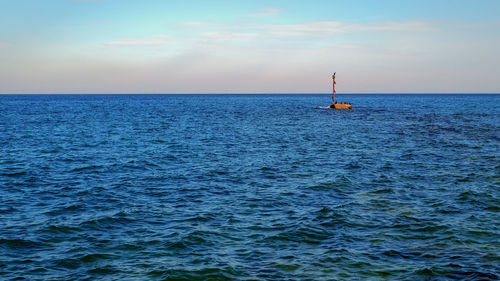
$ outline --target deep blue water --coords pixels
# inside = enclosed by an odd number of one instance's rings
[[[340,100],[352,101],[355,110],[327,110],[314,108],[331,102],[328,95],[1,95],[0,103],[0,280],[357,280],[376,279],[441,280],[455,279],[494,280],[500,277],[500,95],[340,95]]]

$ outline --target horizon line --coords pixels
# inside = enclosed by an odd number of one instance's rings
[[[302,93],[294,92],[290,93],[284,92],[258,92],[254,93],[248,92],[239,93],[237,92],[233,93],[229,92],[220,93],[214,92],[203,93],[191,92],[181,93],[183,92],[159,93],[121,93],[115,92],[117,93],[0,93],[0,95],[330,95],[333,93]],[[431,95],[435,94],[442,95],[496,95],[500,94],[500,92],[480,92],[476,93],[468,92],[400,92],[361,92],[357,93],[353,92],[345,93],[340,93],[336,92],[335,94],[346,95]]]

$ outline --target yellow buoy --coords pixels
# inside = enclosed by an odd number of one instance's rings
[[[329,106],[328,107],[328,108],[333,109],[353,109],[353,106],[350,104],[333,104]]]
[[[335,78],[336,72],[334,72],[333,76],[332,74],[333,84],[333,89],[332,100],[332,104],[326,108],[333,109],[353,109],[353,107],[351,104],[347,103],[337,104],[335,101],[335,94],[336,76]]]

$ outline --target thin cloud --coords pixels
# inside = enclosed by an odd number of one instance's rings
[[[254,32],[222,32],[216,31],[218,32],[205,32],[200,34],[200,37],[205,41],[215,42],[222,41],[246,41],[256,39],[258,39],[259,34]]]
[[[258,11],[257,12],[244,15],[244,17],[252,18],[256,18],[275,17],[281,15],[283,11],[281,10],[283,9],[269,7],[261,9]]]
[[[223,25],[214,22],[208,21],[185,21],[187,22],[182,22],[175,25],[181,28],[195,29],[196,28],[219,28]]]
[[[366,32],[416,32],[432,30],[433,26],[429,23],[421,21],[380,22],[360,24],[337,21],[316,21],[293,24],[277,24],[251,23],[239,22],[231,24],[207,21],[196,21],[194,22],[183,22],[175,25],[179,28],[183,28],[186,32],[181,36],[168,34],[146,38],[128,38],[112,41],[105,43],[106,46],[118,46],[139,47],[181,45],[185,47],[189,47],[197,42],[204,44],[221,44],[238,45],[251,43],[255,43],[254,47],[260,45],[270,43],[280,45],[281,40],[287,39],[302,40],[311,40],[313,37],[316,43],[320,40],[329,40],[338,35]]]
[[[365,24],[354,24],[337,21],[316,21],[297,24],[261,24],[255,25],[255,28],[272,35],[283,37],[296,36],[294,37],[325,36],[333,36],[333,35],[350,33],[372,31],[378,31],[382,32],[387,31],[404,31],[408,32],[425,31],[432,29],[431,25],[425,22],[412,21],[398,22],[371,23]]]
[[[285,24],[245,23],[225,24],[205,21],[203,22],[185,22],[178,25],[192,30],[201,29],[200,33],[230,34],[235,35],[252,33],[251,34],[258,33],[262,35],[270,35],[284,37],[295,36],[293,37],[302,36],[306,37],[315,36],[328,36],[349,33],[374,31],[383,32],[410,32],[427,31],[434,28],[429,22],[422,21],[381,22],[361,24],[336,21],[316,21],[293,24]],[[246,36],[235,36],[238,37],[248,37]]]
[[[381,22],[361,24],[336,21],[316,21],[292,24],[247,23],[243,22],[227,24],[203,21],[205,22],[188,22],[177,24],[182,28],[187,29],[189,35],[179,38],[178,42],[185,42],[185,38],[198,39],[205,43],[220,43],[225,42],[229,44],[247,43],[250,41],[254,41],[259,44],[264,44],[272,42],[277,44],[281,40],[290,38],[296,40],[309,40],[313,38],[318,42],[318,40],[328,40],[338,35],[359,33],[366,32],[405,32],[407,33],[428,31],[434,28],[430,23],[421,21]]]
[[[167,36],[160,36],[162,37],[140,38],[135,38],[112,41],[105,43],[106,46],[114,46],[137,47],[145,47],[152,46],[150,47],[159,46],[168,46],[173,44],[173,42],[171,38]]]

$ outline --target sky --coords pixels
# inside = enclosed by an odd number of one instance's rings
[[[459,0],[311,0],[307,1],[291,0],[181,0],[0,0],[0,94],[31,93],[329,93],[331,88],[331,74],[336,71],[337,93],[500,93],[500,0],[463,1]]]

